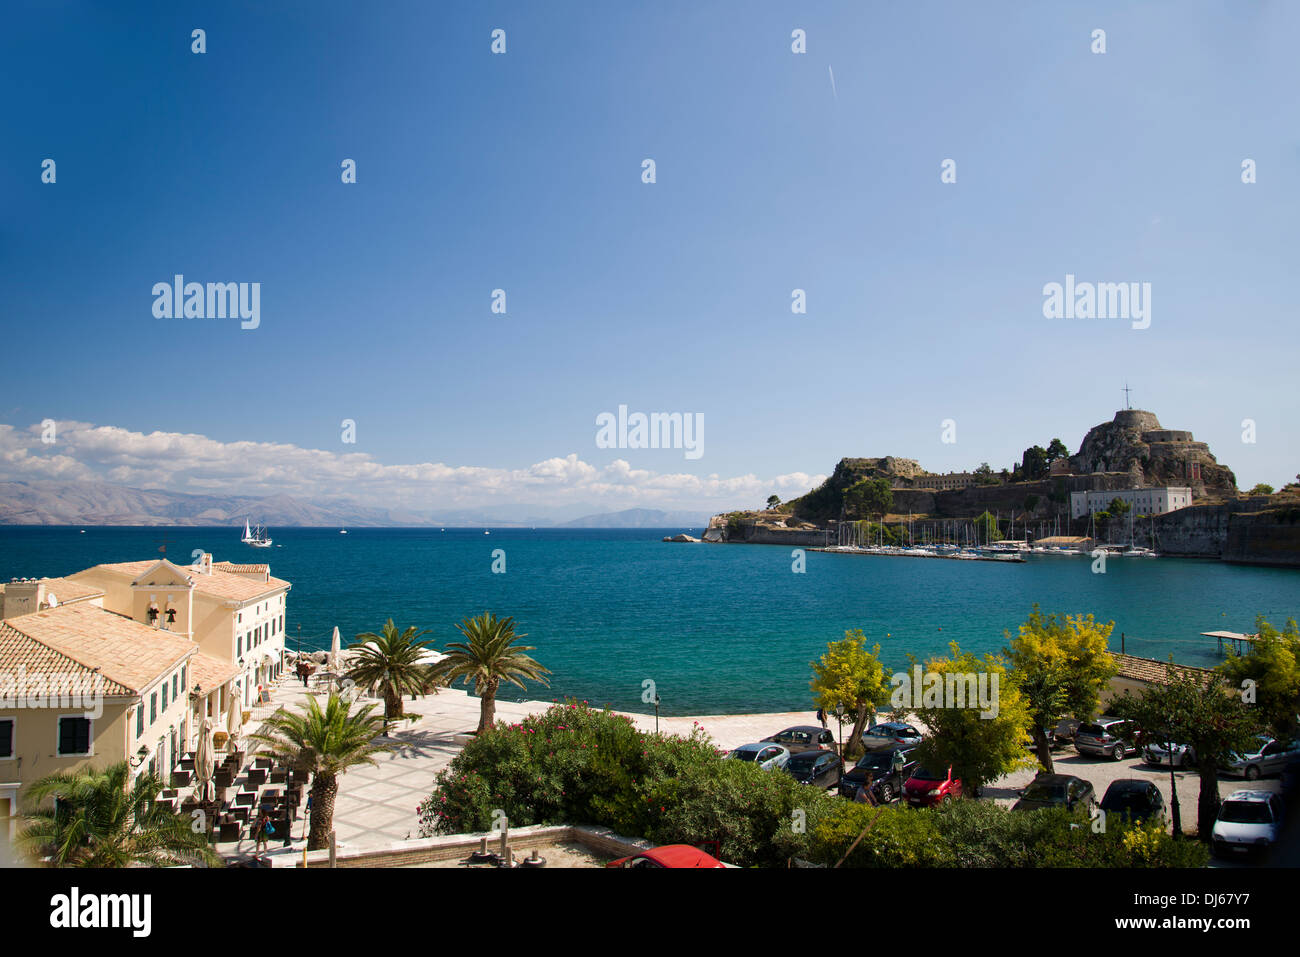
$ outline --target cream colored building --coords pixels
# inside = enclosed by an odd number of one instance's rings
[[[204,653],[189,637],[145,625],[101,607],[97,594],[64,603],[52,589],[57,586],[70,596],[75,590],[65,581],[47,579],[6,584],[0,635],[0,818],[6,818],[9,838],[17,829],[12,814],[22,806],[24,792],[33,782],[54,772],[101,768],[125,760],[137,775],[150,769],[167,779],[207,713],[218,720],[236,699],[233,684],[239,672],[232,665]],[[12,615],[35,595],[35,610]]]
[[[267,686],[283,669],[285,613],[290,582],[272,577],[267,564],[237,564],[213,561],[211,554],[203,553],[190,565],[179,566],[166,559],[95,566],[67,577],[73,583],[102,590],[104,607],[152,627],[182,635],[197,642],[205,654],[235,664],[240,674],[236,682],[244,707],[256,703],[258,685]]]

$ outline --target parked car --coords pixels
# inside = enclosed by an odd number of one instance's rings
[[[618,859],[607,864],[606,868],[723,868],[727,866],[711,855],[691,845],[675,844],[652,848],[631,856]]]
[[[1054,728],[1043,727],[1043,731],[1049,746],[1049,750],[1057,750],[1062,746],[1058,740]],[[1036,750],[1037,746],[1031,730],[1026,732],[1024,744],[1026,749],[1032,752]]]
[[[733,750],[727,755],[727,759],[741,760],[755,763],[766,770],[770,770],[784,767],[790,758],[790,753],[784,746],[763,742],[743,745]]]
[[[894,748],[900,746],[915,747],[922,742],[923,736],[919,730],[909,724],[898,722],[887,722],[871,727],[862,733],[861,740],[866,750],[870,751]]]
[[[1158,820],[1163,823],[1166,818],[1166,808],[1162,794],[1153,782],[1144,779],[1126,778],[1112,781],[1101,801],[1100,808],[1108,814],[1113,813],[1137,823],[1144,823],[1150,820]]]
[[[808,784],[827,789],[839,783],[843,765],[842,760],[834,752],[827,750],[803,751],[791,755],[783,769],[801,783]]]
[[[1186,768],[1195,767],[1196,763],[1195,749],[1188,744],[1175,742],[1163,742],[1151,739],[1142,748],[1142,760],[1146,763],[1153,766]]]
[[[1083,722],[1073,716],[1060,719],[1053,730],[1054,738],[1061,747],[1072,743],[1077,730]]]
[[[1292,758],[1300,753],[1300,740],[1286,745],[1282,741],[1259,734],[1258,739],[1260,745],[1258,749],[1243,755],[1234,755],[1221,770],[1224,774],[1241,776],[1249,780],[1255,780],[1264,775],[1280,774]]]
[[[1069,810],[1088,809],[1096,802],[1094,787],[1090,782],[1076,776],[1059,774],[1039,774],[1020,794],[1020,799],[1013,805],[1012,810],[1030,810],[1057,807]]]
[[[1276,842],[1282,821],[1282,800],[1277,794],[1258,790],[1239,790],[1234,792],[1222,803],[1212,831],[1212,844],[1215,855],[1224,856],[1241,856],[1265,850]]]
[[[878,803],[890,803],[902,795],[905,782],[910,778],[917,766],[913,747],[895,747],[887,750],[873,751],[863,755],[853,767],[844,773],[839,782],[839,795],[852,799],[856,797],[858,789],[864,784],[868,773],[873,777],[872,792]],[[894,755],[900,751],[903,757],[902,771],[893,771]]]
[[[798,726],[786,729],[762,740],[784,746],[791,754],[818,749],[835,749],[835,738],[830,730],[816,726]]]
[[[1136,750],[1135,740],[1137,733],[1137,728],[1132,722],[1112,717],[1101,717],[1096,722],[1084,723],[1079,726],[1073,738],[1074,747],[1079,753],[1112,758],[1120,761]]]
[[[915,807],[927,807],[949,802],[962,796],[962,782],[953,776],[951,766],[942,772],[932,772],[922,767],[918,767],[904,785],[904,796],[908,805]]]

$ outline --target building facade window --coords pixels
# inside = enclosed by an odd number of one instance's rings
[[[136,739],[140,738],[143,734],[144,730],[144,708],[142,702],[136,709]]]
[[[59,717],[58,742],[58,754],[62,756],[79,755],[87,755],[91,753],[92,727],[91,719],[81,716]]]
[[[157,692],[153,692],[150,697],[150,724],[157,720]]]
[[[0,720],[0,760],[14,757],[15,719],[6,718]]]

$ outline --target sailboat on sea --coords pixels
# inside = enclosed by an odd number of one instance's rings
[[[251,529],[247,520],[246,521],[241,541],[245,544],[255,547],[264,548],[272,546],[272,539],[269,537],[266,529],[260,522],[255,528]]]

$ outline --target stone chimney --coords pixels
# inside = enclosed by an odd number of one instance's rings
[[[3,618],[8,619],[42,610],[46,602],[46,584],[45,580],[25,579],[13,581],[5,585],[3,600]]]

